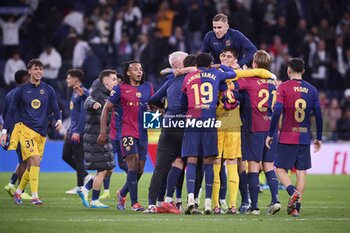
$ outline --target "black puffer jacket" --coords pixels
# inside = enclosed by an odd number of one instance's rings
[[[102,146],[97,144],[97,140],[100,130],[100,118],[103,106],[104,105],[110,93],[100,81],[101,80],[97,79],[92,83],[92,90],[89,96],[85,102],[84,107],[87,111],[86,118],[84,140],[84,150],[85,168],[88,170],[96,170],[100,171],[107,170],[111,169],[115,167],[115,163],[114,156],[111,143],[108,137],[107,139],[107,143]],[[97,110],[93,109],[93,106],[95,102],[101,103],[102,107]],[[108,127],[107,132],[108,136],[109,129]],[[106,124],[109,125],[109,122]]]

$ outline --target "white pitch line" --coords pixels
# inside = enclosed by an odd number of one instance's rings
[[[18,222],[74,222],[141,222],[139,221],[146,222],[171,222],[175,220],[178,221],[189,221],[187,220],[196,221],[222,221],[226,222],[247,221],[260,221],[263,219],[253,218],[255,219],[247,218],[229,218],[231,219],[223,218],[206,218],[192,219],[194,218],[168,219],[169,218],[164,219],[160,218],[161,219],[153,218],[155,219],[144,218],[140,218],[122,219],[116,218],[110,219],[112,218],[96,219],[58,219],[36,218],[16,218],[17,223]],[[297,218],[290,217],[290,218],[279,219],[275,218],[269,219],[264,219],[264,221],[303,221],[307,222],[307,221],[311,222],[315,221],[335,221],[339,222],[346,221],[350,221],[350,218],[317,218],[313,219]],[[1,219],[0,222],[7,222],[13,219]]]

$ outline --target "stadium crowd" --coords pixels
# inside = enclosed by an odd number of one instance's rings
[[[13,75],[16,70],[25,68],[24,64],[34,57],[38,57],[44,61],[44,79],[55,88],[65,120],[68,116],[68,101],[70,94],[65,85],[66,71],[71,68],[81,68],[85,74],[84,86],[90,88],[93,81],[103,68],[111,68],[120,71],[122,62],[134,59],[140,60],[144,67],[147,79],[153,83],[156,91],[164,81],[158,72],[163,68],[169,66],[167,58],[171,52],[180,51],[195,53],[200,50],[204,34],[212,29],[211,19],[218,12],[227,13],[231,27],[239,30],[251,40],[257,48],[267,50],[272,57],[271,71],[282,81],[286,80],[287,61],[291,57],[302,57],[306,63],[305,79],[319,88],[324,120],[324,140],[350,140],[350,2],[345,0],[332,1],[328,0],[316,1],[294,0],[269,0],[231,1],[223,0],[185,1],[177,0],[161,1],[107,0],[71,1],[51,0],[47,1],[31,0],[22,0],[8,1],[0,2],[0,24],[2,31],[0,62],[0,95],[2,99],[14,85]],[[50,138],[61,138],[58,134],[50,133]],[[0,113],[3,109],[3,103],[0,103]]]

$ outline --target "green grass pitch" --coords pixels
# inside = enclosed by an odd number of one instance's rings
[[[3,189],[10,177],[10,173],[0,173],[0,185],[2,185],[0,193],[0,233],[36,233],[67,232],[86,233],[90,232],[97,233],[120,232],[124,233],[135,232],[145,233],[150,232],[170,233],[181,232],[201,233],[212,232],[257,232],[261,233],[308,232],[314,233],[329,232],[350,232],[350,176],[311,175],[307,176],[307,187],[302,208],[302,216],[298,218],[289,217],[286,213],[286,203],[288,198],[285,191],[280,191],[279,195],[282,203],[282,210],[274,216],[266,216],[264,213],[271,196],[267,190],[259,196],[259,204],[262,214],[258,216],[242,215],[213,215],[209,216],[199,215],[190,216],[184,215],[158,214],[150,215],[132,212],[129,207],[127,211],[119,211],[115,209],[115,190],[121,186],[125,180],[125,174],[119,173],[113,174],[111,184],[112,199],[103,202],[110,205],[110,209],[87,209],[83,207],[78,197],[74,195],[66,195],[64,191],[74,187],[76,177],[74,173],[40,173],[40,181],[39,192],[44,205],[40,206],[32,206],[27,200],[21,205],[15,205],[13,201]],[[147,193],[151,174],[145,174],[139,184],[139,200],[142,205],[147,206]]]

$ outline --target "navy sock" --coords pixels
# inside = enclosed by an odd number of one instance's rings
[[[108,190],[109,189],[111,176],[106,176],[103,181],[105,191],[106,190]]]
[[[92,201],[98,200],[99,199],[100,191],[101,190],[97,190],[93,189],[92,192]]]
[[[129,170],[127,174],[127,183],[128,189],[130,193],[131,205],[135,204],[138,200],[137,185],[138,181],[137,180],[137,172],[135,171],[131,171]]]
[[[213,164],[204,164],[205,184],[206,182],[206,198],[210,198],[211,200],[212,196],[213,183],[214,177]]]
[[[222,199],[226,199],[227,185],[227,180],[226,167],[224,164],[221,166],[220,175],[220,186],[219,197],[220,201]]]
[[[180,176],[183,170],[176,167],[172,167],[169,172],[169,173],[167,177],[167,192],[166,196],[169,197],[173,197],[174,192]]]
[[[295,191],[296,191],[296,187],[293,185],[289,185],[286,189],[290,197],[291,196],[292,196]]]
[[[257,209],[258,207],[258,196],[260,188],[259,181],[259,174],[258,172],[252,173],[254,172],[248,172],[249,191],[250,192],[251,202],[252,209]]]
[[[248,203],[249,203],[248,190],[248,177],[246,171],[243,171],[243,172],[239,174],[239,188],[241,196],[241,202]]]
[[[176,198],[178,198],[178,199],[182,198],[182,190],[184,178],[184,171],[183,169],[178,179],[178,183],[176,189]]]
[[[93,183],[93,179],[91,179],[85,184],[85,188],[88,190],[91,190],[92,188]]]
[[[190,193],[194,193],[195,189],[196,171],[196,164],[194,163],[188,163],[187,166],[186,176],[186,180],[187,192]]]
[[[298,212],[300,212],[301,204],[300,202],[296,202],[296,208]]]
[[[14,185],[15,185],[18,179],[18,175],[15,173],[13,173],[10,179],[10,183]]]
[[[275,203],[279,201],[278,198],[278,179],[274,170],[272,170],[265,173],[265,174],[267,181],[268,184],[270,189],[271,195],[271,199],[272,203]]]

